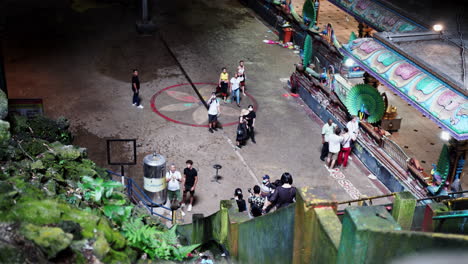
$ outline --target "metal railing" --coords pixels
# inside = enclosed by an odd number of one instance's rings
[[[346,201],[338,202],[338,204],[346,204],[351,205],[351,203],[357,203],[360,205],[364,202],[368,200],[371,206],[373,204],[373,200],[390,197],[392,197],[396,195],[396,193],[389,193],[391,194],[379,195],[380,196],[364,197],[359,199],[351,200]]]
[[[402,169],[406,170],[408,169],[408,165],[407,165],[410,158],[401,148],[400,146],[388,138],[384,137],[383,136],[382,143],[382,147],[386,154],[392,158]]]
[[[147,208],[151,215],[155,215],[170,221],[174,222],[174,211],[169,208],[161,204],[155,203],[148,196],[134,180],[130,178],[109,170],[106,170],[109,174],[117,176],[121,178],[121,182],[126,188],[128,197],[132,200],[134,200],[137,204],[141,204]],[[165,216],[154,212],[154,207],[158,207],[167,210],[171,212],[171,218]]]
[[[448,193],[445,195],[440,195],[431,197],[421,198],[423,199],[418,199],[417,202],[421,202],[427,200],[434,200],[438,202],[445,200],[458,199],[462,197],[455,197],[456,195],[465,194],[463,193],[468,193],[468,190],[466,190],[464,191],[454,192]]]

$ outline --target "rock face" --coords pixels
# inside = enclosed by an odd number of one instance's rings
[[[1,90],[0,91],[0,119],[4,119],[7,115],[8,113],[8,100],[5,93]]]

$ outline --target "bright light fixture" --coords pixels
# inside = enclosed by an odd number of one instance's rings
[[[350,58],[347,58],[345,61],[345,66],[350,67],[354,66],[355,64],[354,60]]]
[[[444,141],[449,141],[451,137],[449,133],[445,131],[442,131],[440,135],[440,138]]]
[[[440,24],[436,24],[433,26],[433,30],[437,32],[439,32],[443,30],[443,26]]]

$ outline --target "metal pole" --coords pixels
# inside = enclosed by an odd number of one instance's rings
[[[172,212],[172,225],[175,225],[177,222],[177,216],[174,210],[170,211]]]
[[[148,21],[148,0],[142,0],[142,22],[144,23]]]

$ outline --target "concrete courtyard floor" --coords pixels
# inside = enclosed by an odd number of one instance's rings
[[[254,13],[235,0],[207,1],[200,0],[188,1],[176,0],[157,3],[154,7],[153,19],[158,27],[160,35],[140,36],[135,32],[136,8],[123,2],[105,5],[91,5],[89,10],[78,12],[62,1],[48,0],[48,8],[31,0],[22,0],[10,5],[7,20],[7,38],[5,49],[9,98],[43,98],[46,115],[52,117],[65,116],[70,119],[75,137],[75,144],[88,148],[90,158],[99,165],[120,172],[119,167],[107,165],[106,139],[137,139],[138,165],[126,167],[126,173],[141,184],[143,175],[142,162],[145,155],[158,152],[182,171],[186,159],[192,159],[199,174],[199,182],[196,191],[196,200],[192,213],[211,214],[219,209],[219,200],[233,198],[234,188],[241,187],[247,197],[247,189],[260,182],[263,175],[268,174],[275,181],[285,170],[294,176],[294,185],[300,188],[308,186],[326,189],[340,201],[389,193],[380,182],[368,178],[369,173],[355,158],[345,171],[330,173],[319,158],[322,124],[300,100],[287,92],[287,81],[300,57],[290,50],[263,43],[263,39],[278,39]],[[234,150],[236,125],[232,125],[212,134],[204,127],[197,127],[206,123],[206,112],[190,85],[180,85],[189,82],[162,42],[160,36],[166,41],[188,75],[197,85],[203,96],[208,96],[218,79],[221,67],[226,66],[232,75],[239,60],[244,60],[246,65],[248,97],[242,97],[241,107],[246,109],[248,104],[255,102],[258,107],[256,127],[257,145],[250,142],[240,150]],[[142,110],[131,105],[130,77],[132,68],[140,69]],[[235,122],[240,111],[234,104],[222,103],[221,123],[226,124]],[[215,164],[222,165],[220,183],[212,182]],[[35,25],[23,23],[24,18],[35,19]],[[188,214],[181,221],[190,222],[192,217]],[[181,125],[168,119],[186,123]]]

